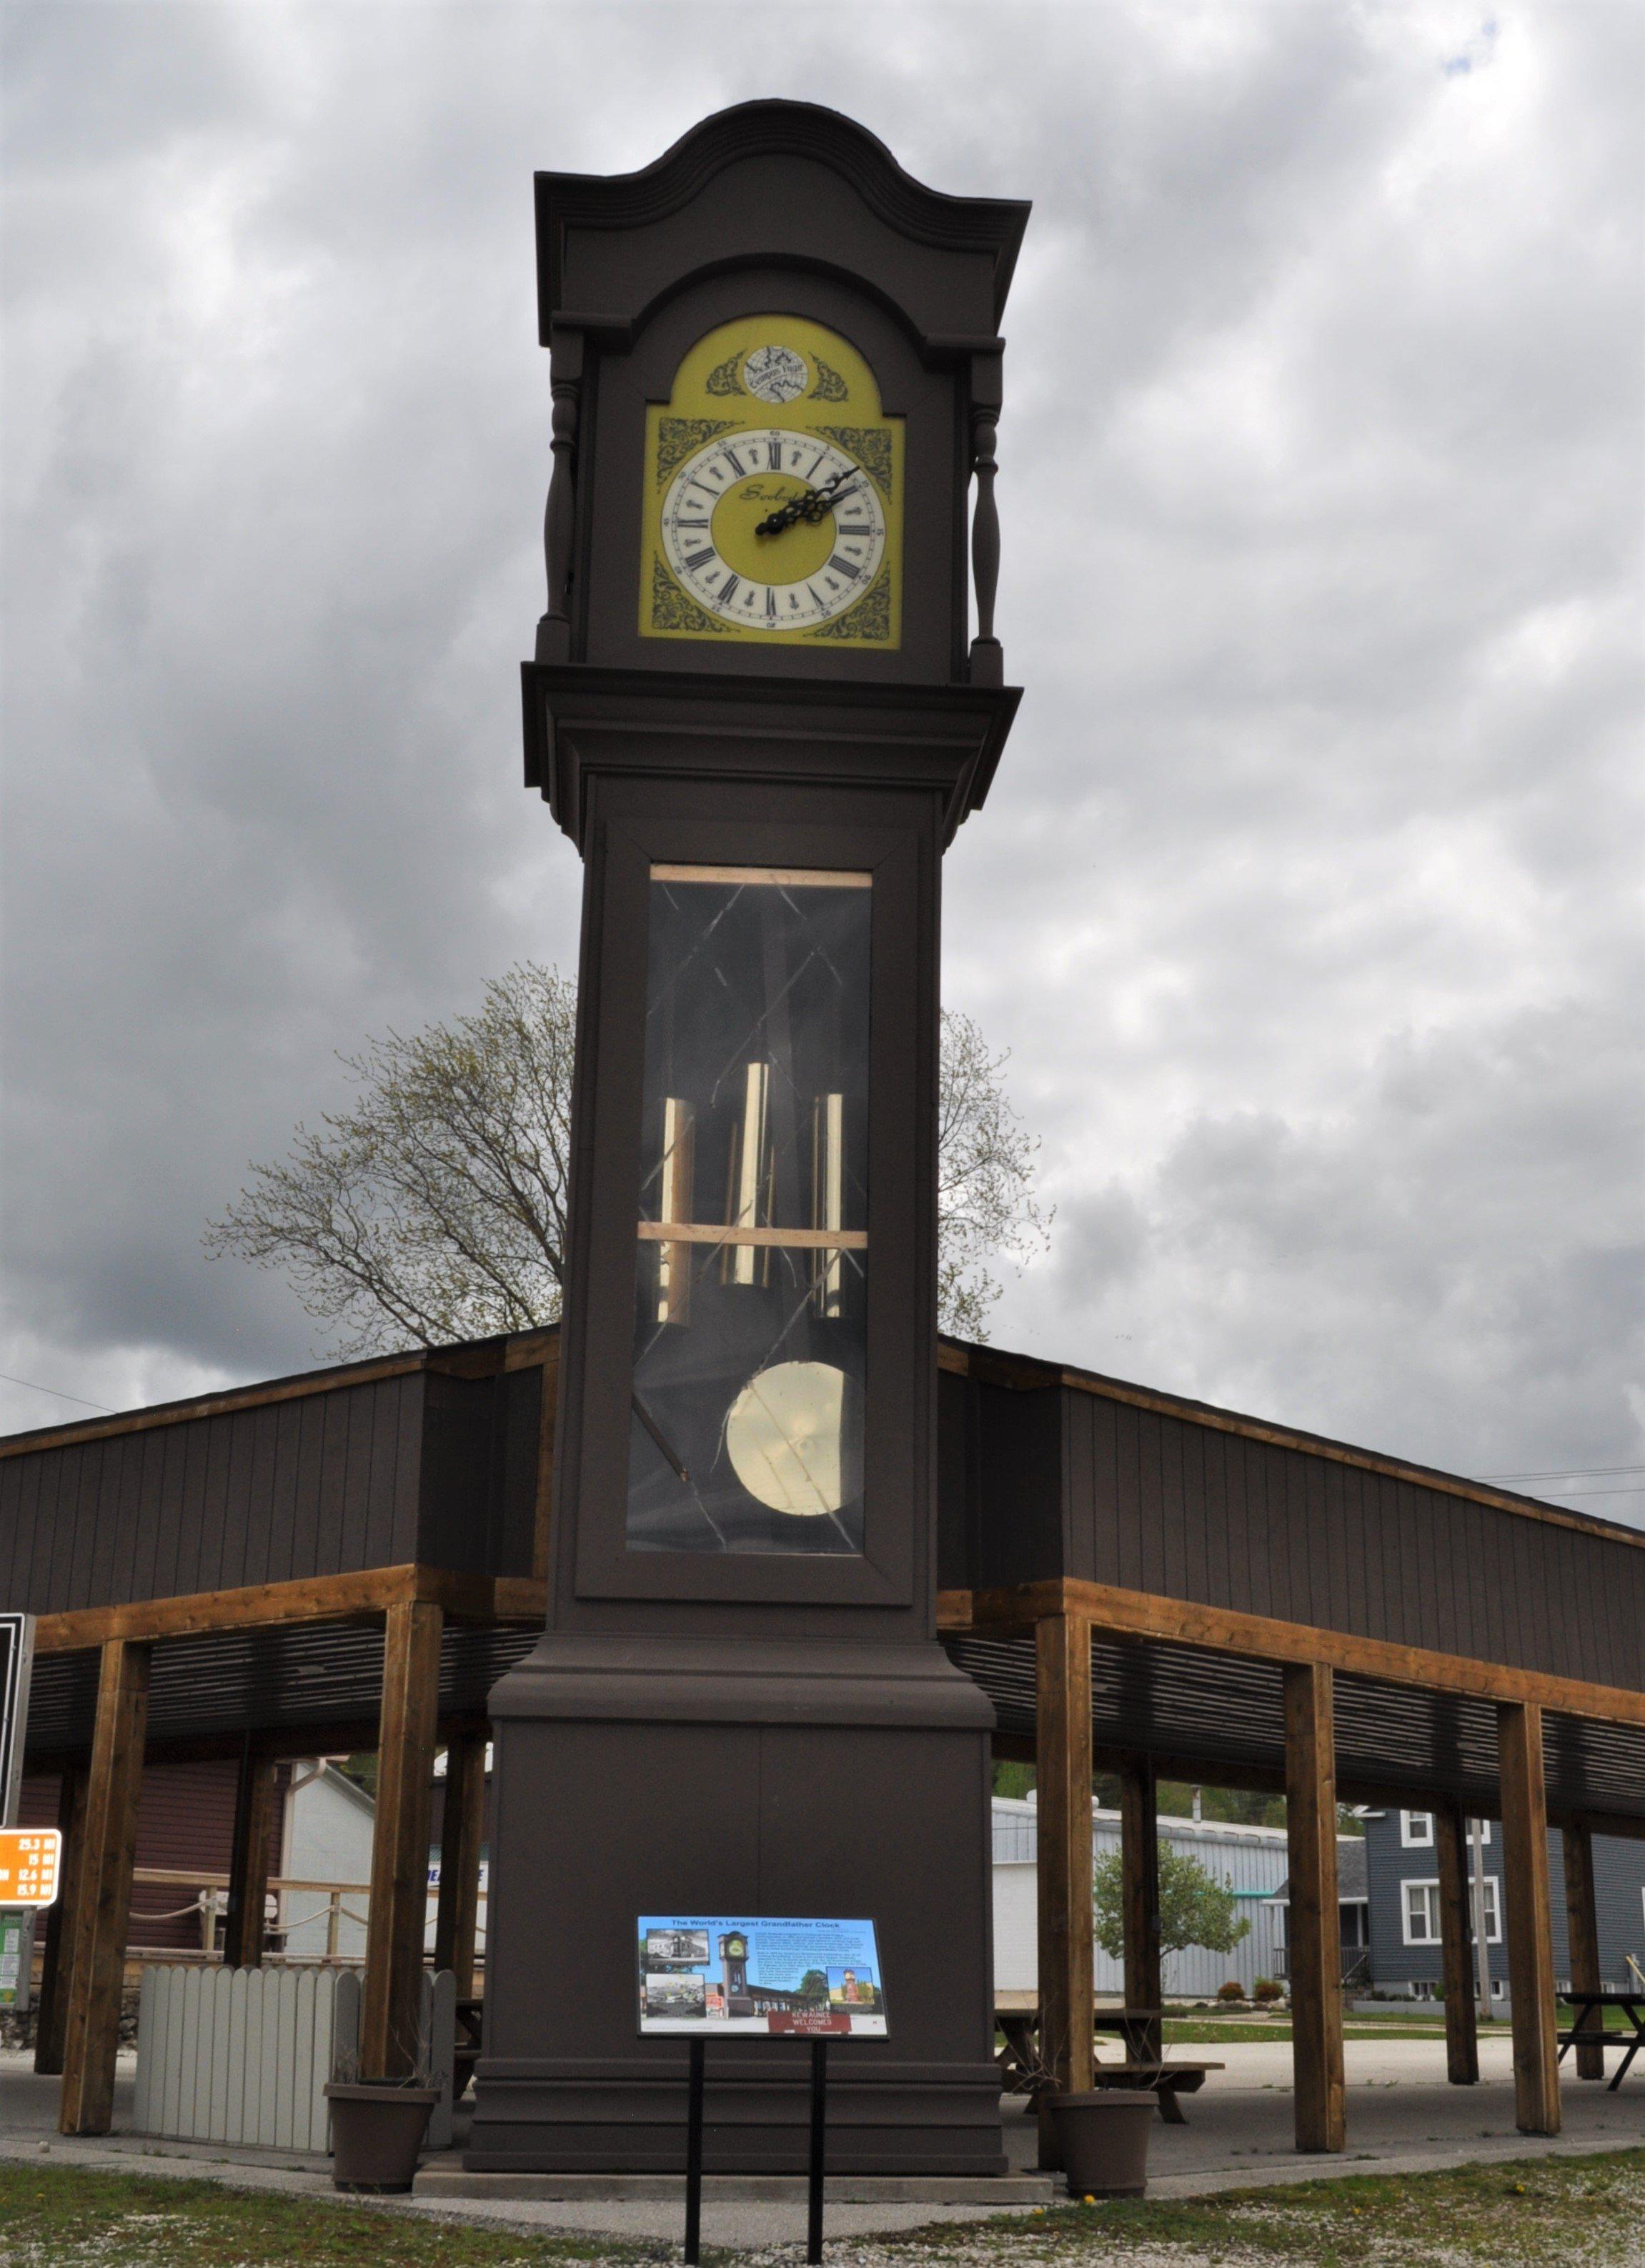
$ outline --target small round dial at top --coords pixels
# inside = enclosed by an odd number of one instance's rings
[[[845,449],[813,433],[775,428],[741,428],[714,439],[681,464],[663,497],[658,526],[664,557],[680,584],[709,614],[747,630],[791,635],[841,615],[869,590],[881,569],[888,540],[885,514],[873,476]]]

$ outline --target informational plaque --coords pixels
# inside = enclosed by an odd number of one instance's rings
[[[736,2034],[887,2036],[889,2026],[874,1925],[870,1920],[745,1916],[647,1915],[638,1922],[638,2028],[641,2033],[716,2036]]]
[[[55,1828],[0,1829],[0,1909],[11,1907],[45,1908],[54,1904],[58,1895],[62,1843],[62,1831]]]

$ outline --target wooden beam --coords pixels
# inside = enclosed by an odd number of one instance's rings
[[[454,1620],[482,1624],[542,1622],[546,1614],[546,1585],[530,1577],[492,1577],[409,1563],[285,1582],[136,1602],[42,1616],[37,1623],[36,1654],[91,1649],[117,1638],[144,1643],[222,1631],[370,1617],[407,1601],[436,1604]]]
[[[85,1812],[84,1853],[77,1872],[59,2124],[64,2134],[106,2133],[111,2119],[148,1697],[150,1660],[148,1649],[115,1638],[102,1648],[96,1719]]]
[[[1507,1704],[1498,1711],[1499,1756],[1502,1800],[1502,1886],[1505,1896],[1517,2126],[1522,2132],[1552,2135],[1560,2132],[1561,2114],[1558,2077],[1550,1881],[1541,1714],[1535,1704]]]
[[[1039,2039],[1041,2057],[1059,2092],[1090,2088],[1094,2051],[1094,1948],[1092,1887],[1091,1687],[1089,1628],[1078,1615],[1048,1616],[1036,1629],[1036,1764]],[[1040,2165],[1055,2170],[1061,2160],[1044,2095],[1039,2106]]]
[[[1131,2009],[1162,2009],[1159,1845],[1157,1831],[1157,1781],[1153,1764],[1147,1757],[1132,1757],[1121,1772],[1121,1810],[1125,1987],[1125,2005]],[[1149,2052],[1157,2057],[1161,2051],[1163,2029],[1157,2024],[1148,2027]]]
[[[1289,1902],[1287,1935],[1293,2031],[1296,2147],[1306,2152],[1341,2152],[1346,2143],[1344,2064],[1334,1744],[1333,1673],[1327,1665],[1312,1663],[1287,1667],[1284,1673]]]
[[[59,1775],[58,1826],[63,1838],[58,1898],[47,1913],[41,1992],[36,2014],[36,2042],[33,2067],[38,2075],[61,2074],[63,2065],[79,1866],[84,1859],[87,1772],[84,1761],[68,1764]]]
[[[1023,1635],[1048,1615],[1079,1613],[1100,1634],[1158,1639],[1273,1663],[1323,1663],[1345,1673],[1494,1702],[1522,1701],[1593,1720],[1645,1727],[1645,1695],[1330,1630],[1064,1577],[1001,1590],[939,1593],[938,1627],[944,1634]]]
[[[274,1830],[280,1759],[250,1750],[248,1746],[242,1752],[237,1782],[229,1889],[223,1941],[223,1962],[230,1968],[249,1968],[262,1965],[265,1932],[266,1902],[270,1874],[270,1845]]]
[[[361,2074],[367,2078],[405,2077],[417,2064],[420,1984],[424,1964],[432,1780],[436,1740],[442,1614],[439,1606],[412,1599],[387,1609],[370,1900],[359,2050]]]
[[[1460,1805],[1452,1803],[1437,1806],[1433,1813],[1439,1886],[1448,2080],[1454,2085],[1473,2085],[1479,2081],[1476,1982],[1465,1816]]]
[[[474,1994],[481,1857],[484,1836],[486,1792],[485,1778],[486,1733],[483,1731],[455,1735],[447,1741],[434,1959],[435,1970],[452,1970],[460,1999]]]
[[[1571,1984],[1574,1989],[1597,1992],[1603,1986],[1591,1836],[1587,1828],[1580,1824],[1562,1829],[1562,1838]],[[1579,2043],[1574,2051],[1577,2079],[1599,2081],[1605,2076],[1603,2045]],[[1590,2013],[1603,2018],[1603,2010]]]

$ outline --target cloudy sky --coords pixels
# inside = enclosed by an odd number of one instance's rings
[[[1475,1474],[1538,1474],[1587,1511],[1645,1522],[1640,1019],[1642,12],[1636,4],[1094,0],[1077,6],[742,6],[55,4],[5,17],[6,1309],[0,1426],[122,1406],[303,1366],[325,1344],[279,1279],[202,1256],[200,1232],[258,1160],[346,1093],[336,1051],[475,1005],[483,979],[524,955],[572,964],[579,869],[520,775],[517,671],[540,608],[548,369],[535,340],[531,172],[634,168],[723,104],[780,93],[850,110],[935,188],[1032,197],[1036,212],[1009,311],[1000,627],[1024,710],[992,798],[948,859],[945,990],[1003,1049],[1058,1211],[1050,1255],[1007,1285],[995,1339]]]

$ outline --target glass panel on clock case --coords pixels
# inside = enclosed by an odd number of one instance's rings
[[[849,1555],[862,1550],[863,1378],[866,1329],[869,876],[857,873],[659,865],[652,868],[627,1532],[631,1550]]]

